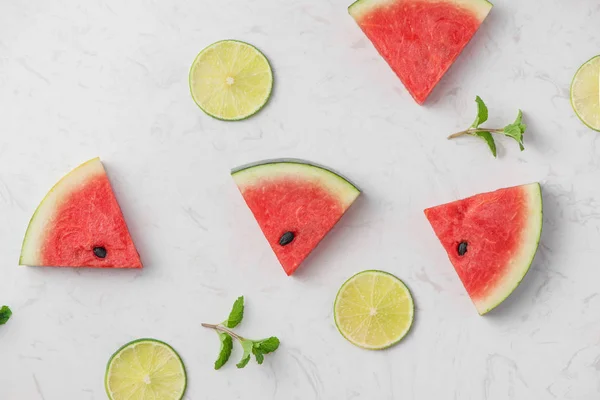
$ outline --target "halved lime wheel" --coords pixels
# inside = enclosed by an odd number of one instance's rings
[[[186,389],[187,383],[186,371],[182,360],[173,348],[166,343],[153,339],[139,339],[126,344],[119,349],[111,358],[108,363],[105,378],[105,386],[108,397],[112,400],[178,400],[182,399]]]
[[[354,275],[343,284],[337,295],[334,306],[334,316],[337,327],[341,334],[352,343],[365,349],[378,350],[387,348],[397,343],[407,334],[411,327],[414,315],[414,304],[409,290],[403,282],[393,275],[383,271],[369,270]]]
[[[582,65],[576,73],[571,86],[571,103],[575,112],[582,122],[593,130],[600,131],[600,54]]]
[[[192,96],[197,105],[210,116],[224,120],[239,120],[247,118],[255,114],[268,102],[273,86],[273,74],[268,60],[258,49],[251,45],[243,42],[231,40],[226,40],[212,44],[200,52],[192,65],[189,76],[189,83]]]

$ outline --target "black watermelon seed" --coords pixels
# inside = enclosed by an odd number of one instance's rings
[[[282,246],[284,246],[290,243],[294,240],[295,236],[296,235],[292,232],[288,232],[290,231],[286,232],[280,237],[279,244]]]
[[[94,247],[93,250],[95,256],[102,259],[106,257],[107,255],[107,250],[103,247]]]
[[[460,243],[459,244],[457,249],[459,256],[463,256],[467,251],[467,242],[464,242],[464,241]]]

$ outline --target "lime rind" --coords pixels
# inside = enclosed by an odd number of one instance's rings
[[[274,84],[273,74],[271,65],[267,57],[256,47],[246,42],[230,39],[229,39],[216,42],[203,49],[195,58],[190,69],[189,76],[189,85],[190,93],[194,101],[203,112],[216,119],[223,121],[239,121],[244,120],[253,116],[262,110],[268,102],[271,96]],[[207,52],[223,44],[236,44],[245,46],[253,51],[255,55],[259,57],[266,65],[269,77],[269,83],[266,91],[264,95],[251,111],[230,117],[218,114],[208,109],[197,97],[194,92],[193,73],[199,61]]]
[[[334,321],[338,330],[343,337],[351,343],[364,349],[371,350],[385,350],[397,344],[408,335],[411,330],[414,320],[415,307],[411,292],[407,285],[400,279],[391,273],[379,270],[365,270],[352,276],[345,281],[340,288],[336,296],[333,309],[334,313]],[[361,276],[366,274],[379,275],[394,279],[392,280],[401,287],[405,294],[410,306],[408,310],[409,316],[409,323],[401,334],[381,346],[370,346],[364,343],[360,343],[354,340],[342,329],[338,320],[337,310],[341,295],[348,285]]]
[[[187,387],[187,372],[185,366],[181,357],[174,348],[167,343],[157,339],[149,338],[141,338],[129,342],[121,346],[110,358],[107,364],[104,382],[105,390],[107,395],[110,400],[118,400],[113,397],[108,383],[113,362],[123,351],[140,343],[154,343],[166,347],[176,358],[179,362],[179,364],[183,373],[183,377],[184,381],[180,396],[177,400],[183,400]]]
[[[592,130],[600,132],[600,55],[598,55],[593,57],[583,64],[579,68],[575,74],[571,84],[570,93],[570,99],[572,107],[578,117],[582,122],[584,124]],[[583,115],[587,110],[581,109],[587,106],[585,102],[581,105],[580,99],[575,91],[577,90],[577,86],[581,81],[581,75],[586,72],[586,68],[597,68],[597,75],[593,76],[593,70],[591,72],[592,75],[596,80],[596,87],[591,89],[596,91],[596,93],[593,92],[584,98],[590,97],[595,95],[598,98],[590,100],[595,102],[595,108],[591,111],[595,114],[596,122],[595,124],[589,120],[587,115]],[[594,85],[593,81],[590,85]],[[592,108],[594,107],[592,102]]]

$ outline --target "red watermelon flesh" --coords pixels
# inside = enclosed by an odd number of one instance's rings
[[[349,11],[360,27],[392,69],[398,76],[417,103],[422,104],[471,39],[493,6],[485,0],[359,0],[349,7]]]
[[[338,221],[360,193],[356,187],[340,176],[324,168],[297,160],[272,160],[235,170],[232,174],[246,202],[287,275],[291,275]],[[281,245],[280,240],[286,232],[292,232],[295,236],[289,244]]]
[[[542,224],[542,198],[539,184],[535,183],[482,194],[425,210],[425,214],[439,239],[464,286],[480,314],[485,314],[503,301],[518,285],[530,267],[538,246]]]
[[[142,264],[105,171],[99,159],[94,159],[82,165],[63,178],[48,194],[37,209],[30,223],[24,242],[20,261],[21,265],[40,266],[73,267],[124,268],[141,268]]]

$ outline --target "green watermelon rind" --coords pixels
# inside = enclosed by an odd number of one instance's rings
[[[521,255],[515,263],[515,267],[511,273],[506,275],[503,283],[497,285],[499,288],[489,295],[485,300],[474,302],[477,309],[480,315],[485,315],[499,305],[510,296],[522,281],[527,273],[530,269],[538,249],[541,237],[543,221],[543,201],[540,183],[534,183],[523,186],[530,198],[528,214],[529,214],[528,228],[524,233],[531,243],[529,246],[525,245],[521,247]]]
[[[489,13],[493,6],[493,4],[486,0],[409,0],[414,2],[418,1],[421,2],[426,1],[439,3],[440,2],[454,4],[457,6],[465,8],[473,12],[478,18],[482,22]],[[375,8],[384,6],[406,0],[358,0],[351,4],[348,8],[349,13],[357,20]]]
[[[361,191],[356,185],[342,175],[328,168],[318,164],[304,160],[291,158],[281,158],[260,161],[255,163],[248,164],[232,169],[231,174],[239,187],[247,186],[260,179],[269,178],[279,175],[284,176],[292,174],[296,176],[303,176],[309,179],[316,179],[333,195],[344,203],[346,210],[359,195]]]
[[[19,260],[19,265],[33,266],[42,266],[40,252],[42,247],[42,243],[46,233],[46,227],[56,211],[58,206],[62,200],[76,189],[80,185],[94,176],[105,174],[104,168],[99,158],[94,158],[82,164],[70,172],[66,175],[54,185],[42,200],[36,209],[30,221],[23,240],[21,252]]]

